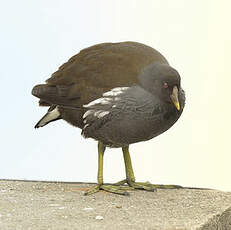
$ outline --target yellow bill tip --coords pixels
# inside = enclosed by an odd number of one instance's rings
[[[179,111],[180,110],[180,106],[179,102],[175,102],[174,104],[177,110]]]

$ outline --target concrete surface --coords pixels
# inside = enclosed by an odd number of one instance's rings
[[[0,230],[6,230],[10,229],[14,230],[53,229],[58,230],[71,229],[78,229],[82,230],[89,229],[95,230],[99,229],[116,230],[124,229],[129,230],[143,229],[152,230],[192,230],[196,229],[205,230],[231,230],[231,193],[227,193],[213,190],[187,189],[171,190],[158,190],[155,192],[135,191],[131,191],[129,196],[121,196],[102,192],[89,196],[83,196],[83,191],[93,185],[77,183],[45,182],[19,181],[0,180]]]

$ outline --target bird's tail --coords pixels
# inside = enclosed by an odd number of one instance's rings
[[[53,104],[59,105],[66,104],[68,100],[67,99],[67,87],[65,86],[56,86],[45,84],[41,84],[34,86],[34,87],[31,92],[33,96],[40,98],[40,100],[39,104],[42,106],[47,106],[48,104],[52,105]]]
[[[62,105],[68,107],[68,106],[75,107],[79,107],[79,95],[73,95],[70,98],[69,93],[71,89],[71,86],[67,85],[57,85],[39,84],[41,85],[36,85],[32,90],[32,95],[36,96],[36,97],[40,98],[40,105],[44,105],[47,106],[48,104],[53,105]]]
[[[57,87],[56,86],[52,86],[45,84],[40,84],[35,86],[34,85],[34,89],[33,87],[31,94],[32,92],[32,95],[42,99],[45,98],[51,98],[57,95],[58,94],[57,89]]]

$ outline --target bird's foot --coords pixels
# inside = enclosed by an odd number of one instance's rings
[[[151,183],[147,182],[137,182],[125,179],[125,180],[120,181],[113,185],[122,186],[126,184],[128,185],[130,189],[139,189],[149,191],[155,191],[156,189]]]
[[[116,185],[118,184],[112,185],[99,184],[85,192],[84,195],[90,195],[100,191],[101,190],[103,190],[110,193],[113,193],[121,195],[129,195],[129,194],[126,190],[125,192],[125,188],[124,186]]]
[[[130,187],[134,189],[139,189],[149,191],[155,191],[157,189],[179,189],[184,187],[177,185],[170,185],[156,184],[152,184],[149,182],[137,182],[126,179],[121,181],[120,181],[113,185],[115,185],[122,186],[126,184]]]
[[[100,191],[101,190],[103,190],[107,192],[122,195],[129,195],[129,194],[126,190],[140,189],[141,190],[151,191],[152,192],[157,190],[158,189],[180,189],[184,187],[177,185],[170,185],[156,184],[152,184],[149,182],[136,182],[129,180],[125,179],[125,180],[120,181],[112,185],[113,184],[99,184],[85,192],[84,195],[91,195]]]

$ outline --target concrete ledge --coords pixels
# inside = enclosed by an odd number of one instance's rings
[[[8,230],[45,229],[43,230],[54,229],[77,229],[81,230],[90,229],[95,230],[99,229],[116,230],[122,229],[131,230],[141,229],[154,230],[192,230],[196,229],[205,230],[231,230],[231,193],[227,193],[214,190],[186,189],[172,190],[158,190],[157,192],[131,191],[131,195],[127,197],[101,192],[91,196],[83,196],[83,191],[93,185],[77,183],[45,182],[20,181],[0,180],[0,229]]]

